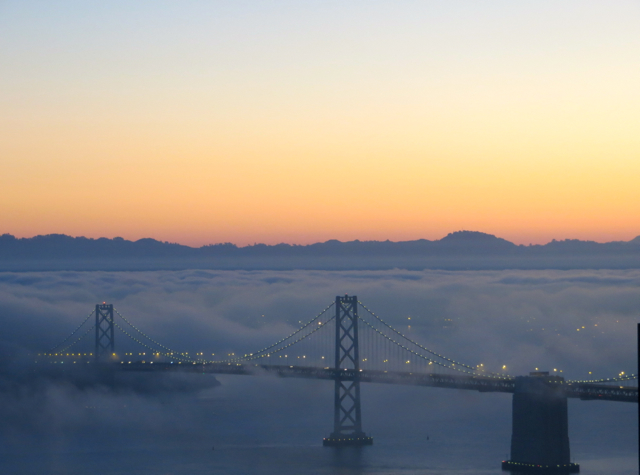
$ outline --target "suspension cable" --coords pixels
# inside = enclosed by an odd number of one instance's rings
[[[150,349],[156,353],[174,359],[193,363],[198,362],[205,363],[208,361],[200,360],[194,360],[189,357],[179,353],[178,354],[183,356],[178,356],[172,352],[172,353],[161,352],[157,351],[157,349],[152,347],[138,339],[133,336],[123,328],[116,322],[114,322],[114,325],[127,336],[135,342],[145,347]]]
[[[59,350],[58,349],[58,353],[63,353],[67,351],[70,348],[79,342],[89,334],[89,332],[95,328],[95,324],[88,329],[87,329],[85,333],[71,343],[65,347]]]
[[[89,319],[95,312],[95,308],[72,333],[67,336],[64,340],[49,350],[47,351],[50,353],[66,343]]]
[[[260,355],[277,346],[296,335],[311,325],[315,322],[327,312],[334,304],[334,301],[317,315],[312,319],[301,327],[286,337],[269,346],[262,349],[256,352],[252,353],[246,354],[242,357],[227,360],[232,362],[238,360],[242,360],[248,357]],[[331,317],[325,324],[332,320],[332,319],[336,317]],[[315,330],[307,335],[307,336],[314,332]]]
[[[360,317],[359,318],[360,320],[379,334],[394,344],[399,348],[403,349],[418,357],[428,361],[430,365],[433,363],[442,367],[472,375],[481,376],[498,379],[511,379],[511,376],[494,375],[491,373],[480,373],[476,371],[470,371],[455,367],[455,364],[447,365],[441,362],[428,357],[404,346],[376,328],[368,322]]]
[[[220,363],[224,362],[245,361],[251,361],[258,358],[268,357],[290,347],[299,342],[305,339],[326,326],[330,322],[335,319],[335,315],[328,320],[324,323],[315,327],[312,331],[305,335],[295,340],[284,346],[266,354],[258,354],[246,355],[249,357],[238,358],[234,360],[227,360],[219,361]]]
[[[478,371],[477,368],[451,359],[435,352],[412,340],[397,330],[377,315],[363,304],[362,302],[358,301],[358,302],[366,311],[383,324],[398,335],[407,341],[411,343],[425,351],[437,357],[445,360],[453,364],[467,368],[473,371]],[[491,374],[495,375],[499,377],[504,377],[501,374],[492,372],[486,372],[485,374]]]
[[[126,323],[143,336],[159,347],[172,353],[181,353],[170,348],[169,348],[153,339],[140,330],[130,322],[121,314],[114,307],[114,310]],[[132,337],[136,341],[137,341],[141,344],[143,343]],[[189,358],[191,357],[186,357]]]

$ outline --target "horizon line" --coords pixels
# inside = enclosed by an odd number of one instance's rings
[[[144,240],[151,240],[165,244],[178,245],[196,249],[209,246],[226,245],[232,245],[238,248],[242,248],[258,246],[269,246],[271,247],[280,245],[297,246],[303,247],[330,242],[349,243],[355,242],[368,243],[376,242],[381,243],[387,242],[394,243],[404,243],[420,241],[437,242],[456,234],[466,233],[487,236],[508,242],[517,246],[544,246],[554,242],[564,242],[568,241],[589,242],[598,244],[619,243],[627,243],[639,238],[640,235],[634,237],[627,241],[621,240],[603,241],[599,241],[588,239],[568,238],[560,239],[553,238],[543,244],[528,242],[530,243],[517,243],[501,237],[497,235],[481,231],[463,230],[459,230],[450,232],[441,238],[437,239],[433,239],[421,238],[395,241],[390,239],[381,240],[377,239],[362,239],[342,240],[335,238],[331,238],[323,241],[321,240],[305,244],[281,241],[274,244],[269,244],[262,242],[256,242],[244,245],[228,241],[203,244],[198,246],[194,245],[184,244],[180,242],[164,240],[151,237],[143,237],[136,239],[124,238],[120,236],[107,237],[107,236],[94,237],[81,235],[73,235],[61,233],[38,234],[31,236],[17,236],[10,233],[1,233],[0,237],[10,236],[16,239],[33,239],[38,237],[57,236],[63,236],[76,239],[81,238],[92,240],[106,239],[111,240],[122,240],[130,242],[136,242]]]

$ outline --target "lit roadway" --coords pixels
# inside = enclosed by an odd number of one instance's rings
[[[166,363],[132,362],[130,363],[107,363],[103,366],[111,366],[117,371],[150,372],[183,372],[246,375],[273,374],[284,377],[334,380],[339,372],[342,380],[347,380],[355,378],[355,371],[350,369],[338,370],[330,368],[272,365],[225,363]],[[496,392],[515,393],[515,378],[506,378],[486,376],[442,374],[434,373],[420,373],[368,370],[362,369],[359,374],[361,382],[426,386],[455,389],[476,390],[482,392]],[[567,397],[588,400],[603,400],[623,402],[638,402],[638,387],[622,386],[618,383],[610,384],[580,383],[548,383],[562,389]]]

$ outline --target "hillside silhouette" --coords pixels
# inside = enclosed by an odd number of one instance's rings
[[[199,268],[214,269],[384,269],[400,268],[411,269],[501,269],[640,268],[640,236],[628,242],[615,242],[601,243],[577,240],[552,241],[544,245],[518,245],[493,235],[475,231],[456,231],[439,240],[391,241],[329,241],[307,245],[281,244],[274,245],[258,244],[242,247],[229,243],[208,245],[197,248],[148,238],[132,241],[117,237],[112,239],[100,238],[73,237],[59,234],[43,235],[27,238],[17,238],[9,234],[0,235],[0,271],[38,270],[138,270]]]

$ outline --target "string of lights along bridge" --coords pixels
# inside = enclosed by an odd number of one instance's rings
[[[416,385],[513,394],[513,423],[510,459],[502,462],[503,470],[570,473],[579,471],[579,465],[570,462],[568,427],[567,398],[638,403],[637,375],[624,373],[598,380],[565,380],[560,374],[536,371],[525,376],[507,375],[506,365],[496,371],[490,371],[481,364],[470,365],[445,356],[408,337],[353,296],[337,296],[334,301],[297,329],[272,344],[248,353],[230,351],[186,352],[164,345],[143,331],[110,304],[101,303],[59,344],[38,355],[37,361],[68,371],[83,365],[90,365],[102,374],[121,372],[168,372],[172,371],[248,375],[269,372],[285,377],[327,379],[334,383],[333,431],[323,441],[324,446],[371,445],[374,440],[364,432],[361,410],[361,383],[375,383]],[[116,350],[116,334],[138,349],[123,351]]]

